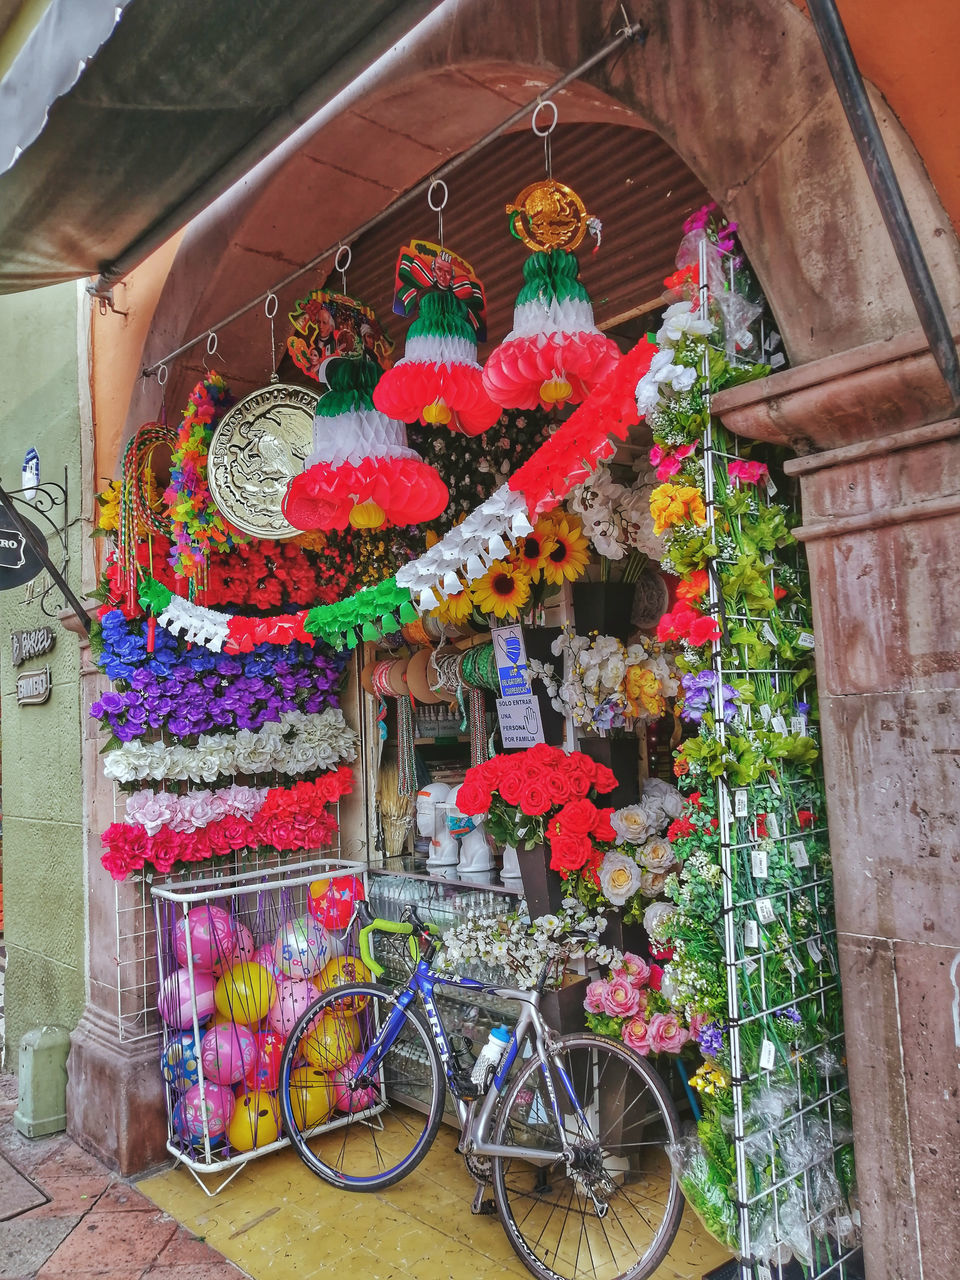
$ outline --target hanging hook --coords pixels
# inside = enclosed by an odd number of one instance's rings
[[[545,168],[548,177],[552,178],[552,148],[550,136],[556,127],[558,120],[558,109],[555,103],[550,99],[539,99],[531,117],[531,128],[535,135],[544,139],[544,146]],[[544,127],[538,127],[538,118],[541,110],[548,110],[552,112],[552,120]]]
[[[218,346],[218,337],[215,331],[211,330],[208,334],[206,345],[206,355],[203,360],[204,371],[209,372],[209,366],[206,357],[212,357],[216,354]]]
[[[334,269],[340,273],[343,294],[347,294],[346,275],[352,261],[352,251],[349,245],[341,243],[336,253],[334,264]],[[340,260],[345,253],[346,257]]]
[[[270,376],[271,383],[279,380],[276,369],[276,353],[274,319],[278,311],[279,301],[276,293],[270,292],[265,299],[264,308],[265,315],[270,324],[270,353],[269,366],[271,371]]]
[[[158,385],[161,391],[161,401],[160,412],[161,420],[165,422],[165,402],[166,390],[165,390],[169,375],[169,371],[168,367],[165,363],[161,363],[157,370],[157,377]]]
[[[448,187],[442,179],[434,178],[430,183],[427,194],[427,202],[431,210],[437,212],[438,218],[438,243],[443,247],[443,211],[448,201]],[[436,188],[442,189],[442,194],[438,203],[434,203],[434,193]]]

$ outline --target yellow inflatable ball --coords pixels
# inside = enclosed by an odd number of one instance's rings
[[[343,956],[329,960],[315,979],[315,984],[322,993],[334,988],[348,983],[371,982],[373,977],[369,969],[357,958],[350,956]],[[357,995],[337,1002],[337,1007],[349,1013],[356,1013],[368,1003],[368,996]]]
[[[329,1117],[334,1105],[333,1089],[329,1075],[313,1065],[302,1065],[293,1070],[290,1077],[289,1094],[292,1113],[298,1129],[303,1130],[322,1123]]]
[[[276,982],[270,973],[261,965],[252,961],[243,960],[226,971],[217,983],[214,994],[216,1006],[221,1015],[248,1026],[256,1026],[264,1019],[276,997]]]
[[[315,1020],[300,1042],[301,1052],[309,1065],[317,1068],[322,1072],[330,1072],[343,1065],[360,1047],[360,1031],[355,1017],[349,1014],[326,1011]]]
[[[256,1090],[239,1097],[227,1132],[228,1140],[234,1150],[244,1152],[268,1145],[280,1137],[280,1119],[277,1101],[274,1096],[264,1091]]]

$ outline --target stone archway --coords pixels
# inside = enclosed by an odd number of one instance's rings
[[[949,827],[950,731],[957,707],[960,621],[948,600],[918,611],[916,591],[956,568],[960,477],[955,422],[944,422],[944,399],[890,244],[809,22],[790,0],[676,0],[668,5],[643,4],[633,15],[649,24],[648,40],[599,67],[562,97],[564,118],[636,124],[663,137],[733,218],[775,312],[794,368],[716,405],[734,430],[825,450],[800,463],[819,621],[819,671],[831,792],[830,824],[838,861],[837,910],[847,985],[848,1022],[857,1036],[850,1059],[870,1276],[953,1276],[957,1252],[943,1245],[940,1226],[960,1190],[957,1145],[941,1139],[959,1121],[949,983],[941,981],[960,942],[955,877],[938,831]],[[382,80],[223,198],[187,231],[171,268],[143,351],[146,363],[213,322],[322,246],[311,245],[311,202],[335,189],[338,199],[324,235],[332,243],[595,49],[619,18],[619,6],[606,0],[529,0],[518,18],[516,2],[464,0]],[[908,138],[878,100],[884,130],[949,319],[960,328],[958,242]],[[231,354],[253,371],[262,369],[262,320],[231,332]],[[128,428],[156,412],[155,388],[147,386],[132,397]],[[845,619],[864,619],[866,654],[851,654]],[[923,877],[905,863],[904,848],[923,858]],[[187,359],[181,381],[192,381],[199,363]],[[921,1242],[940,1237],[936,1258]],[[886,909],[901,896],[908,910]]]

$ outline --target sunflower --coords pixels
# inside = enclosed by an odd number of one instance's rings
[[[562,513],[543,523],[549,525],[550,535],[556,544],[549,552],[543,566],[543,577],[550,584],[561,584],[566,580],[574,580],[584,572],[589,559],[588,542],[582,532],[581,522],[575,517]]]
[[[525,537],[519,538],[515,541],[513,554],[510,559],[527,573],[533,583],[539,582],[548,557],[557,545],[557,541],[553,534],[553,527],[548,519],[541,517],[533,531]]]
[[[506,561],[494,560],[485,574],[471,585],[470,593],[476,606],[483,612],[501,619],[508,615],[518,614],[530,598],[530,579],[523,569]]]
[[[454,626],[460,626],[468,620],[473,610],[473,602],[469,592],[465,589],[448,597],[436,607],[430,611],[430,616],[438,618],[440,622]]]

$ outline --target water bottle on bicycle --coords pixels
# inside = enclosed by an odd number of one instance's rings
[[[409,1175],[425,1157],[438,1132],[448,1094],[461,1128],[458,1147],[479,1187],[473,1208],[480,1209],[485,1184],[491,1186],[497,1215],[518,1257],[540,1280],[644,1280],[658,1268],[676,1235],[684,1202],[665,1151],[680,1135],[674,1102],[654,1069],[622,1042],[586,1033],[558,1037],[545,1023],[538,1008],[550,966],[545,966],[532,992],[432,970],[440,939],[412,906],[405,909],[400,922],[373,919],[359,903],[360,950],[367,967],[378,979],[385,973],[372,952],[376,934],[400,936],[409,950],[412,974],[402,987],[364,981],[330,989],[302,1015],[288,1038],[281,1067],[279,1096],[286,1129],[301,1159],[315,1174],[341,1189],[362,1192],[386,1187]],[[514,1027],[481,1052],[470,1070],[462,1046],[454,1050],[436,1001],[445,989],[516,1002],[519,1011]],[[300,1090],[304,1062],[331,1075],[335,1108],[327,1119],[312,1125],[296,1123],[310,1112]]]

